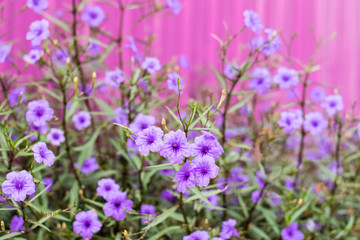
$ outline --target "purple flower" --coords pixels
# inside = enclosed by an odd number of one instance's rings
[[[178,62],[180,66],[184,68],[185,70],[189,70],[190,69],[190,65],[188,60],[186,56],[182,54],[179,56],[179,58]]]
[[[106,83],[113,87],[118,88],[123,81],[124,83],[125,77],[122,71],[118,69],[117,70],[111,71],[106,72],[105,80],[105,84]]]
[[[149,127],[154,125],[156,120],[155,119],[153,116],[149,115],[145,115],[141,113],[139,113],[135,118],[133,122],[133,123],[130,124],[129,127],[134,134],[137,134],[143,130],[147,129]]]
[[[167,74],[168,78],[167,82],[167,86],[169,90],[173,90],[175,93],[179,93],[180,90],[184,88],[184,81],[180,75],[174,72],[175,73],[169,73]],[[179,81],[179,87],[178,84],[178,79]]]
[[[270,88],[272,83],[272,77],[270,73],[267,68],[265,68],[257,67],[253,72],[253,77],[250,82],[250,86],[255,92],[259,94],[263,94],[267,92]]]
[[[103,208],[105,215],[114,217],[117,221],[125,219],[126,214],[125,211],[129,213],[132,209],[133,202],[130,200],[126,200],[127,196],[126,192],[113,192],[105,204]]]
[[[209,235],[207,231],[204,231],[198,230],[194,232],[189,235],[183,237],[183,240],[207,240],[209,239]]]
[[[40,45],[42,40],[49,38],[50,34],[48,27],[49,27],[49,23],[47,20],[43,19],[41,20],[35,21],[31,23],[29,32],[27,32],[26,37],[27,40],[31,40],[31,44],[34,46]]]
[[[173,182],[178,182],[177,186],[177,190],[180,192],[184,193],[186,190],[186,189],[190,189],[194,187],[196,185],[195,180],[195,174],[194,170],[193,165],[186,161],[186,162],[180,170],[176,172]]]
[[[102,226],[101,222],[97,220],[98,216],[96,212],[92,210],[88,210],[90,211],[83,211],[78,213],[75,217],[76,221],[74,222],[73,223],[73,231],[76,233],[80,234],[82,238],[90,239],[93,237],[93,233],[99,232]]]
[[[260,195],[261,191],[260,190],[256,190],[252,192],[251,197],[252,202],[255,203],[259,202],[261,200],[261,196]]]
[[[235,230],[236,220],[232,219],[230,219],[228,220],[223,222],[222,225],[222,232],[220,233],[220,237],[223,239],[229,239],[233,236],[240,237],[240,236],[236,229]]]
[[[305,115],[304,128],[305,130],[310,132],[313,135],[320,135],[322,132],[327,126],[327,122],[324,118],[322,114],[318,112],[311,112]]]
[[[252,10],[246,10],[243,12],[244,18],[244,23],[246,27],[250,28],[253,32],[258,33],[264,28],[264,26],[260,19],[258,14]]]
[[[167,201],[172,203],[175,202],[176,198],[175,197],[171,192],[167,190],[163,190],[161,194],[161,198]]]
[[[55,61],[55,64],[61,66],[61,65],[65,65],[68,58],[70,59],[70,57],[66,49],[65,50],[57,49],[56,49],[54,53],[53,53],[51,58],[54,63]]]
[[[98,195],[102,197],[106,200],[110,199],[111,195],[115,192],[118,192],[120,189],[120,187],[113,179],[109,178],[103,178],[98,181],[98,186],[96,190],[97,194]]]
[[[262,172],[260,170],[256,172],[256,176],[255,178],[258,185],[260,189],[264,188],[266,180],[266,175],[264,176]]]
[[[8,95],[8,99],[10,103],[10,104],[13,108],[19,101],[20,94],[22,93],[22,96],[20,100],[21,102],[25,102],[26,100],[25,94],[26,90],[26,88],[24,87],[19,87],[21,88],[14,89],[10,91]]]
[[[321,107],[325,109],[328,115],[333,116],[331,115],[335,115],[336,112],[343,110],[344,106],[343,104],[343,100],[341,95],[335,94],[337,95],[330,95],[325,98],[325,103],[324,101],[321,105]]]
[[[310,97],[313,102],[320,102],[325,96],[325,92],[323,88],[319,87],[315,87],[315,89],[314,87],[310,93]]]
[[[279,205],[281,201],[281,197],[275,192],[267,192],[267,194],[266,194],[268,198],[270,198],[271,201],[273,205],[277,206]]]
[[[91,116],[88,112],[84,111],[81,111],[76,114],[73,115],[72,120],[74,123],[75,128],[80,131],[81,130],[90,126],[91,122]]]
[[[227,178],[221,177],[220,176],[217,180],[218,187],[217,188],[221,190],[224,190],[225,193],[228,194],[230,193],[230,188],[227,188],[225,187],[227,187],[228,181],[227,183]],[[225,191],[225,189],[225,188],[227,189]]]
[[[279,120],[278,121],[279,126],[283,127],[285,132],[289,134],[292,134],[296,129],[300,129],[303,123],[302,112],[301,110],[293,110],[289,111],[281,112],[281,116]]]
[[[52,119],[54,113],[53,109],[49,107],[49,105],[48,101],[44,100],[35,100],[28,103],[28,110],[26,113],[26,119],[28,123],[32,123],[37,126],[40,126],[46,124],[46,122]]]
[[[204,157],[205,156],[209,156],[215,159],[217,159],[224,151],[222,147],[215,137],[210,132],[202,131],[202,135],[198,137],[196,137],[193,144],[191,144],[192,151],[192,155],[196,156],[200,156]]]
[[[269,56],[275,53],[280,50],[281,44],[281,40],[273,29],[267,29],[263,30],[268,34],[268,40],[264,42],[263,46],[261,47],[261,51],[265,56]]]
[[[134,53],[138,52],[138,49],[136,45],[136,41],[135,41],[134,37],[130,36],[128,37],[129,43],[130,44],[127,44],[123,47],[125,48],[132,49],[130,50]]]
[[[120,124],[124,125],[128,125],[128,115],[124,110],[123,108],[119,107],[117,108],[115,108],[114,112],[116,115],[112,120],[112,121],[117,123]]]
[[[154,152],[159,152],[161,148],[163,143],[162,139],[163,135],[163,131],[160,128],[152,126],[140,132],[137,137],[135,141],[135,144],[139,147],[139,151],[141,155],[146,156],[149,154],[149,151]]]
[[[46,143],[42,142],[39,142],[33,146],[32,150],[34,153],[34,160],[38,163],[42,163],[42,162],[47,166],[52,166],[54,163],[55,156],[53,152],[47,148],[47,147]]]
[[[18,231],[25,231],[24,223],[23,218],[15,215],[12,219],[10,225],[10,230],[15,232]]]
[[[178,164],[182,163],[184,157],[190,157],[191,155],[191,146],[187,141],[187,139],[184,132],[179,129],[175,132],[171,131],[164,136],[164,143],[162,148],[160,151],[160,155],[166,158],[173,164]]]
[[[48,193],[51,189],[53,184],[53,180],[50,178],[43,178],[42,180],[44,183],[44,187],[48,189],[46,190]]]
[[[12,45],[8,44],[3,44],[0,40],[0,63],[4,62],[6,59],[8,55],[9,54],[12,47]]]
[[[167,0],[167,6],[172,9],[170,10],[175,14],[177,15],[178,14],[181,12],[182,6],[181,2],[178,0]]]
[[[153,74],[157,71],[161,69],[161,65],[158,59],[154,57],[146,57],[144,61],[141,65],[141,68],[145,70],[151,74]]]
[[[311,232],[314,232],[316,230],[320,230],[322,226],[321,223],[318,222],[311,219],[304,224],[307,229]]]
[[[6,180],[2,184],[2,190],[4,194],[8,195],[16,201],[24,201],[27,195],[31,196],[31,195],[35,193],[35,184],[34,184],[32,175],[30,174],[25,170],[24,170],[20,172],[14,172],[16,171],[11,172],[6,175]]]
[[[156,209],[155,206],[147,204],[143,204],[141,207],[140,212],[141,214],[146,215],[146,216],[141,219],[141,221],[143,224],[147,223],[156,216],[156,212],[155,214]]]
[[[360,123],[358,123],[356,133],[358,138],[360,139]]]
[[[81,168],[81,172],[85,174],[89,174],[93,172],[99,168],[99,167],[96,161],[96,158],[90,157],[92,158],[85,159],[85,160],[82,165]]]
[[[243,170],[241,167],[237,167],[237,168],[232,169],[230,175],[230,179],[229,179],[236,187],[237,188],[244,188],[248,187],[248,184],[245,184],[249,181],[249,177],[243,174],[241,174]]]
[[[283,229],[282,228],[281,235],[283,240],[303,240],[304,238],[304,236],[302,232],[298,230],[298,225],[299,224],[295,223],[293,224],[292,224]]]
[[[44,9],[45,11],[48,7],[48,3],[47,0],[27,0],[27,7],[33,9],[35,13],[41,14]]]
[[[210,181],[210,178],[214,178],[218,175],[219,167],[215,164],[215,160],[211,157],[209,156],[206,156],[202,157],[197,157],[193,160],[191,164],[194,165],[193,170],[195,174],[196,179],[196,183],[201,187],[209,186],[208,185]]]
[[[98,44],[93,41],[90,41],[89,45],[87,47],[87,52],[93,57],[94,57],[101,53],[102,49],[102,47]]]
[[[259,37],[251,39],[248,46],[251,52],[252,51],[253,51],[261,49],[261,47],[262,47],[264,43],[264,39],[262,37]]]
[[[90,27],[97,27],[103,22],[105,18],[105,14],[101,7],[88,5],[88,6],[85,7],[84,10],[83,14],[81,16],[81,20],[88,23]]]
[[[34,64],[39,61],[39,60],[41,57],[42,51],[38,49],[32,49],[28,54],[24,55],[23,60],[28,63],[30,64]]]
[[[226,64],[225,68],[224,69],[224,74],[228,79],[232,79],[233,80],[238,75],[239,71],[238,72],[239,66],[235,64],[236,65]]]
[[[340,162],[339,169],[336,162],[331,163],[327,165],[328,168],[333,175],[338,175],[342,173],[343,171],[343,169],[341,165],[342,165],[341,163],[341,159]]]
[[[294,87],[298,84],[299,80],[298,74],[296,70],[290,69],[284,67],[280,67],[278,70],[277,75],[274,76],[274,83],[278,84],[281,89],[286,89]]]
[[[47,136],[47,140],[49,140],[51,144],[55,146],[59,146],[60,144],[61,143],[65,141],[64,132],[60,129],[51,128],[50,131]]]

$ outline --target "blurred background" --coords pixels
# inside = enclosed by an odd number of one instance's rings
[[[198,97],[199,91],[203,86],[212,87],[218,92],[218,83],[210,67],[220,68],[220,59],[217,52],[219,47],[218,42],[212,37],[212,33],[225,40],[226,35],[225,24],[232,35],[243,26],[243,11],[249,9],[257,11],[266,28],[271,28],[278,31],[282,40],[281,55],[285,56],[290,53],[292,57],[298,58],[300,62],[307,63],[314,54],[320,65],[320,70],[311,75],[312,87],[316,85],[329,86],[326,93],[332,93],[336,87],[344,98],[344,102],[349,110],[350,103],[359,99],[360,86],[359,75],[360,51],[360,26],[360,0],[354,0],[300,0],[294,1],[280,0],[182,0],[182,8],[179,14],[175,14],[168,9],[147,19],[133,28],[134,24],[145,13],[140,9],[130,9],[126,11],[124,19],[124,38],[131,36],[137,39],[143,39],[152,34],[155,36],[153,47],[148,54],[159,58],[162,63],[170,61],[180,61],[188,63],[188,68],[184,65],[181,72],[185,80],[187,95],[191,97]],[[30,42],[24,39],[32,21],[46,18],[50,15],[66,21],[71,20],[70,12],[71,0],[51,0],[45,15],[40,15],[29,9],[25,9],[26,0],[0,0],[1,9],[0,16],[1,20],[0,29],[1,42],[12,41],[13,45],[10,57],[22,60],[22,55],[30,50]],[[117,37],[120,15],[115,6],[119,0],[93,0],[86,3],[101,6],[107,14],[105,22],[102,26],[103,30]],[[257,35],[247,29],[234,42],[227,56],[229,60],[241,64],[248,42]],[[113,56],[108,59],[108,66],[111,70],[119,65],[117,56]],[[35,70],[30,67],[22,77],[20,81],[27,81],[27,74],[37,74]],[[83,23],[78,26],[83,34],[89,33],[88,25]],[[292,42],[291,52],[286,51],[293,34],[297,35]],[[0,64],[0,69],[4,71],[10,68],[4,64]],[[295,64],[296,70],[301,70],[300,65]],[[106,44],[105,38],[98,38]],[[153,0],[140,1],[148,2],[153,4]],[[130,51],[127,52],[125,58],[130,56]],[[165,1],[156,1],[159,5]],[[286,66],[285,61],[281,62]],[[124,44],[128,44],[127,39]]]

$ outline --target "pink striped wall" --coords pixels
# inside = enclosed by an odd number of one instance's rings
[[[309,27],[313,25],[315,39],[321,39],[324,44],[318,55],[321,60],[321,70],[312,75],[311,81],[318,83],[325,83],[336,87],[343,96],[347,107],[351,101],[359,100],[360,85],[359,76],[360,49],[359,45],[360,39],[360,1],[356,0],[250,0],[182,0],[183,8],[179,15],[174,15],[168,10],[161,13],[141,24],[133,31],[129,32],[130,26],[139,15],[139,10],[130,10],[126,13],[125,22],[125,34],[143,38],[151,32],[156,33],[156,40],[152,55],[157,56],[164,62],[171,60],[174,55],[185,54],[189,59],[191,66],[191,70],[184,73],[188,87],[188,95],[196,97],[202,85],[215,87],[216,81],[210,71],[211,64],[219,68],[219,58],[216,53],[217,43],[210,35],[215,34],[223,38],[225,37],[223,22],[227,23],[229,30],[233,33],[243,26],[242,12],[246,9],[252,9],[258,12],[266,27],[282,30],[284,36],[287,40],[295,32],[299,33],[294,42],[292,54],[305,63],[315,51],[314,39]],[[25,39],[25,34],[30,24],[33,20],[41,19],[41,16],[28,9],[14,17],[17,12],[25,5],[26,0],[2,0],[0,5],[7,5],[1,16],[0,34],[8,33],[1,41],[14,40],[14,50],[28,51],[30,46]],[[116,9],[109,5],[92,0],[92,4],[97,4],[103,6],[108,15],[105,25],[106,29],[116,35],[118,28],[115,24],[120,20]],[[229,60],[237,59],[241,63],[242,58],[238,51],[240,42],[245,44],[254,34],[247,30],[235,43],[228,55]],[[57,10],[69,10],[71,0],[49,0],[50,6],[47,13],[53,13]],[[116,56],[109,59],[109,68],[114,68],[118,65]],[[335,31],[338,36],[331,41],[328,40]],[[106,0],[110,2],[118,2],[114,0]],[[85,33],[87,27],[83,25]],[[12,57],[16,56],[14,52],[12,52]],[[285,48],[281,48],[285,54]]]

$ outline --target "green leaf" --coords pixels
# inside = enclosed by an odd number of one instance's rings
[[[155,170],[159,171],[160,170],[168,169],[172,169],[172,165],[169,163],[165,163],[167,164],[161,164],[152,166],[148,166],[144,167],[143,171],[144,169],[144,171]]]
[[[189,129],[191,130],[198,122],[202,120],[203,116],[204,118],[206,114],[211,110],[214,105],[213,103],[209,108],[204,111],[195,121],[190,124]]]
[[[43,189],[43,190],[30,200],[31,201],[26,202],[26,204],[29,204],[36,200],[40,195],[46,192],[46,190],[50,188],[52,186],[50,185],[46,187]]]
[[[21,232],[14,232],[12,233],[11,233],[4,235],[1,237],[0,236],[0,240],[10,239],[14,239],[13,238],[22,234]]]
[[[112,51],[113,49],[116,45],[115,43],[112,43],[109,45],[108,46],[101,55],[98,61],[100,63],[102,63],[106,58]]]
[[[166,210],[161,214],[156,217],[153,222],[152,222],[147,226],[142,229],[145,230],[146,230],[151,228],[161,223],[166,220],[169,216],[177,210],[178,206],[174,206]]]
[[[162,230],[158,232],[154,235],[149,238],[148,240],[156,240],[161,239],[162,236],[169,233],[177,231],[181,231],[181,227],[179,226],[170,226],[172,227],[167,227]]]
[[[57,25],[67,32],[70,33],[71,33],[71,29],[70,28],[67,24],[67,23],[64,22],[56,18],[55,18],[46,12],[44,12],[42,13],[44,17],[45,17],[56,25]]]
[[[94,99],[98,106],[102,109],[106,116],[116,117],[115,116],[117,115],[114,112],[113,108],[110,105],[103,101],[97,98]]]
[[[260,239],[271,240],[271,239],[266,233],[256,226],[252,224],[250,228],[250,233],[256,236],[255,237],[254,239]]]
[[[182,126],[183,125],[181,121],[171,109],[166,106],[167,109],[173,118],[174,120],[178,122],[178,124]]]
[[[229,109],[229,113],[231,113],[237,110],[243,106],[245,104],[253,97],[254,93],[253,93],[251,94],[250,94],[247,96],[241,101],[233,106]]]
[[[212,68],[213,70],[223,89],[225,89],[227,93],[227,87],[227,86],[225,81],[222,75],[213,67]]]

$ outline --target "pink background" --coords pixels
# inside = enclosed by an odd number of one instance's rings
[[[219,43],[211,37],[212,33],[222,38],[226,37],[223,22],[226,22],[231,33],[234,33],[243,26],[243,17],[242,12],[247,9],[252,9],[259,13],[265,27],[282,30],[284,38],[288,41],[291,35],[298,33],[293,45],[292,55],[306,63],[315,50],[314,37],[322,40],[324,46],[319,52],[317,59],[321,59],[321,70],[311,75],[311,81],[318,84],[323,82],[339,89],[339,93],[344,97],[345,104],[349,106],[351,101],[357,100],[360,89],[359,77],[360,39],[359,27],[360,23],[360,1],[356,0],[250,0],[182,0],[183,8],[179,15],[175,15],[168,9],[148,19],[137,27],[134,31],[129,32],[129,27],[140,15],[140,10],[128,10],[125,17],[125,35],[142,38],[150,33],[156,33],[156,38],[151,55],[159,57],[162,63],[169,61],[180,54],[186,55],[190,62],[191,70],[181,72],[185,79],[188,96],[197,97],[201,86],[212,87],[217,92],[221,91],[216,80],[211,72],[211,66],[220,67],[220,61],[216,51]],[[13,58],[22,58],[22,54],[30,49],[29,42],[25,40],[25,35],[31,22],[42,18],[42,16],[35,13],[30,9],[17,13],[25,6],[26,0],[2,0],[0,5],[5,6],[4,14],[1,14],[1,25],[0,32],[2,41],[14,41],[13,49],[10,55]],[[116,8],[97,0],[89,3],[102,6],[108,15],[103,27],[109,32],[117,36],[119,16]],[[240,64],[243,59],[239,51],[239,44],[245,45],[254,35],[248,28],[234,43],[228,55],[230,61],[235,60]],[[56,11],[60,10],[65,12],[69,10],[71,0],[49,0],[50,8],[46,11],[54,15]],[[108,61],[109,70],[118,67],[117,57],[111,57]],[[87,34],[88,25],[80,24],[82,34]],[[334,40],[329,40],[334,31],[338,34]],[[283,43],[281,52],[286,53]],[[313,24],[314,34],[312,34],[310,28]],[[332,92],[334,88],[329,88],[328,93]],[[107,0],[116,4],[116,0]],[[66,13],[64,19],[70,19]],[[1,69],[6,70],[2,63]]]

